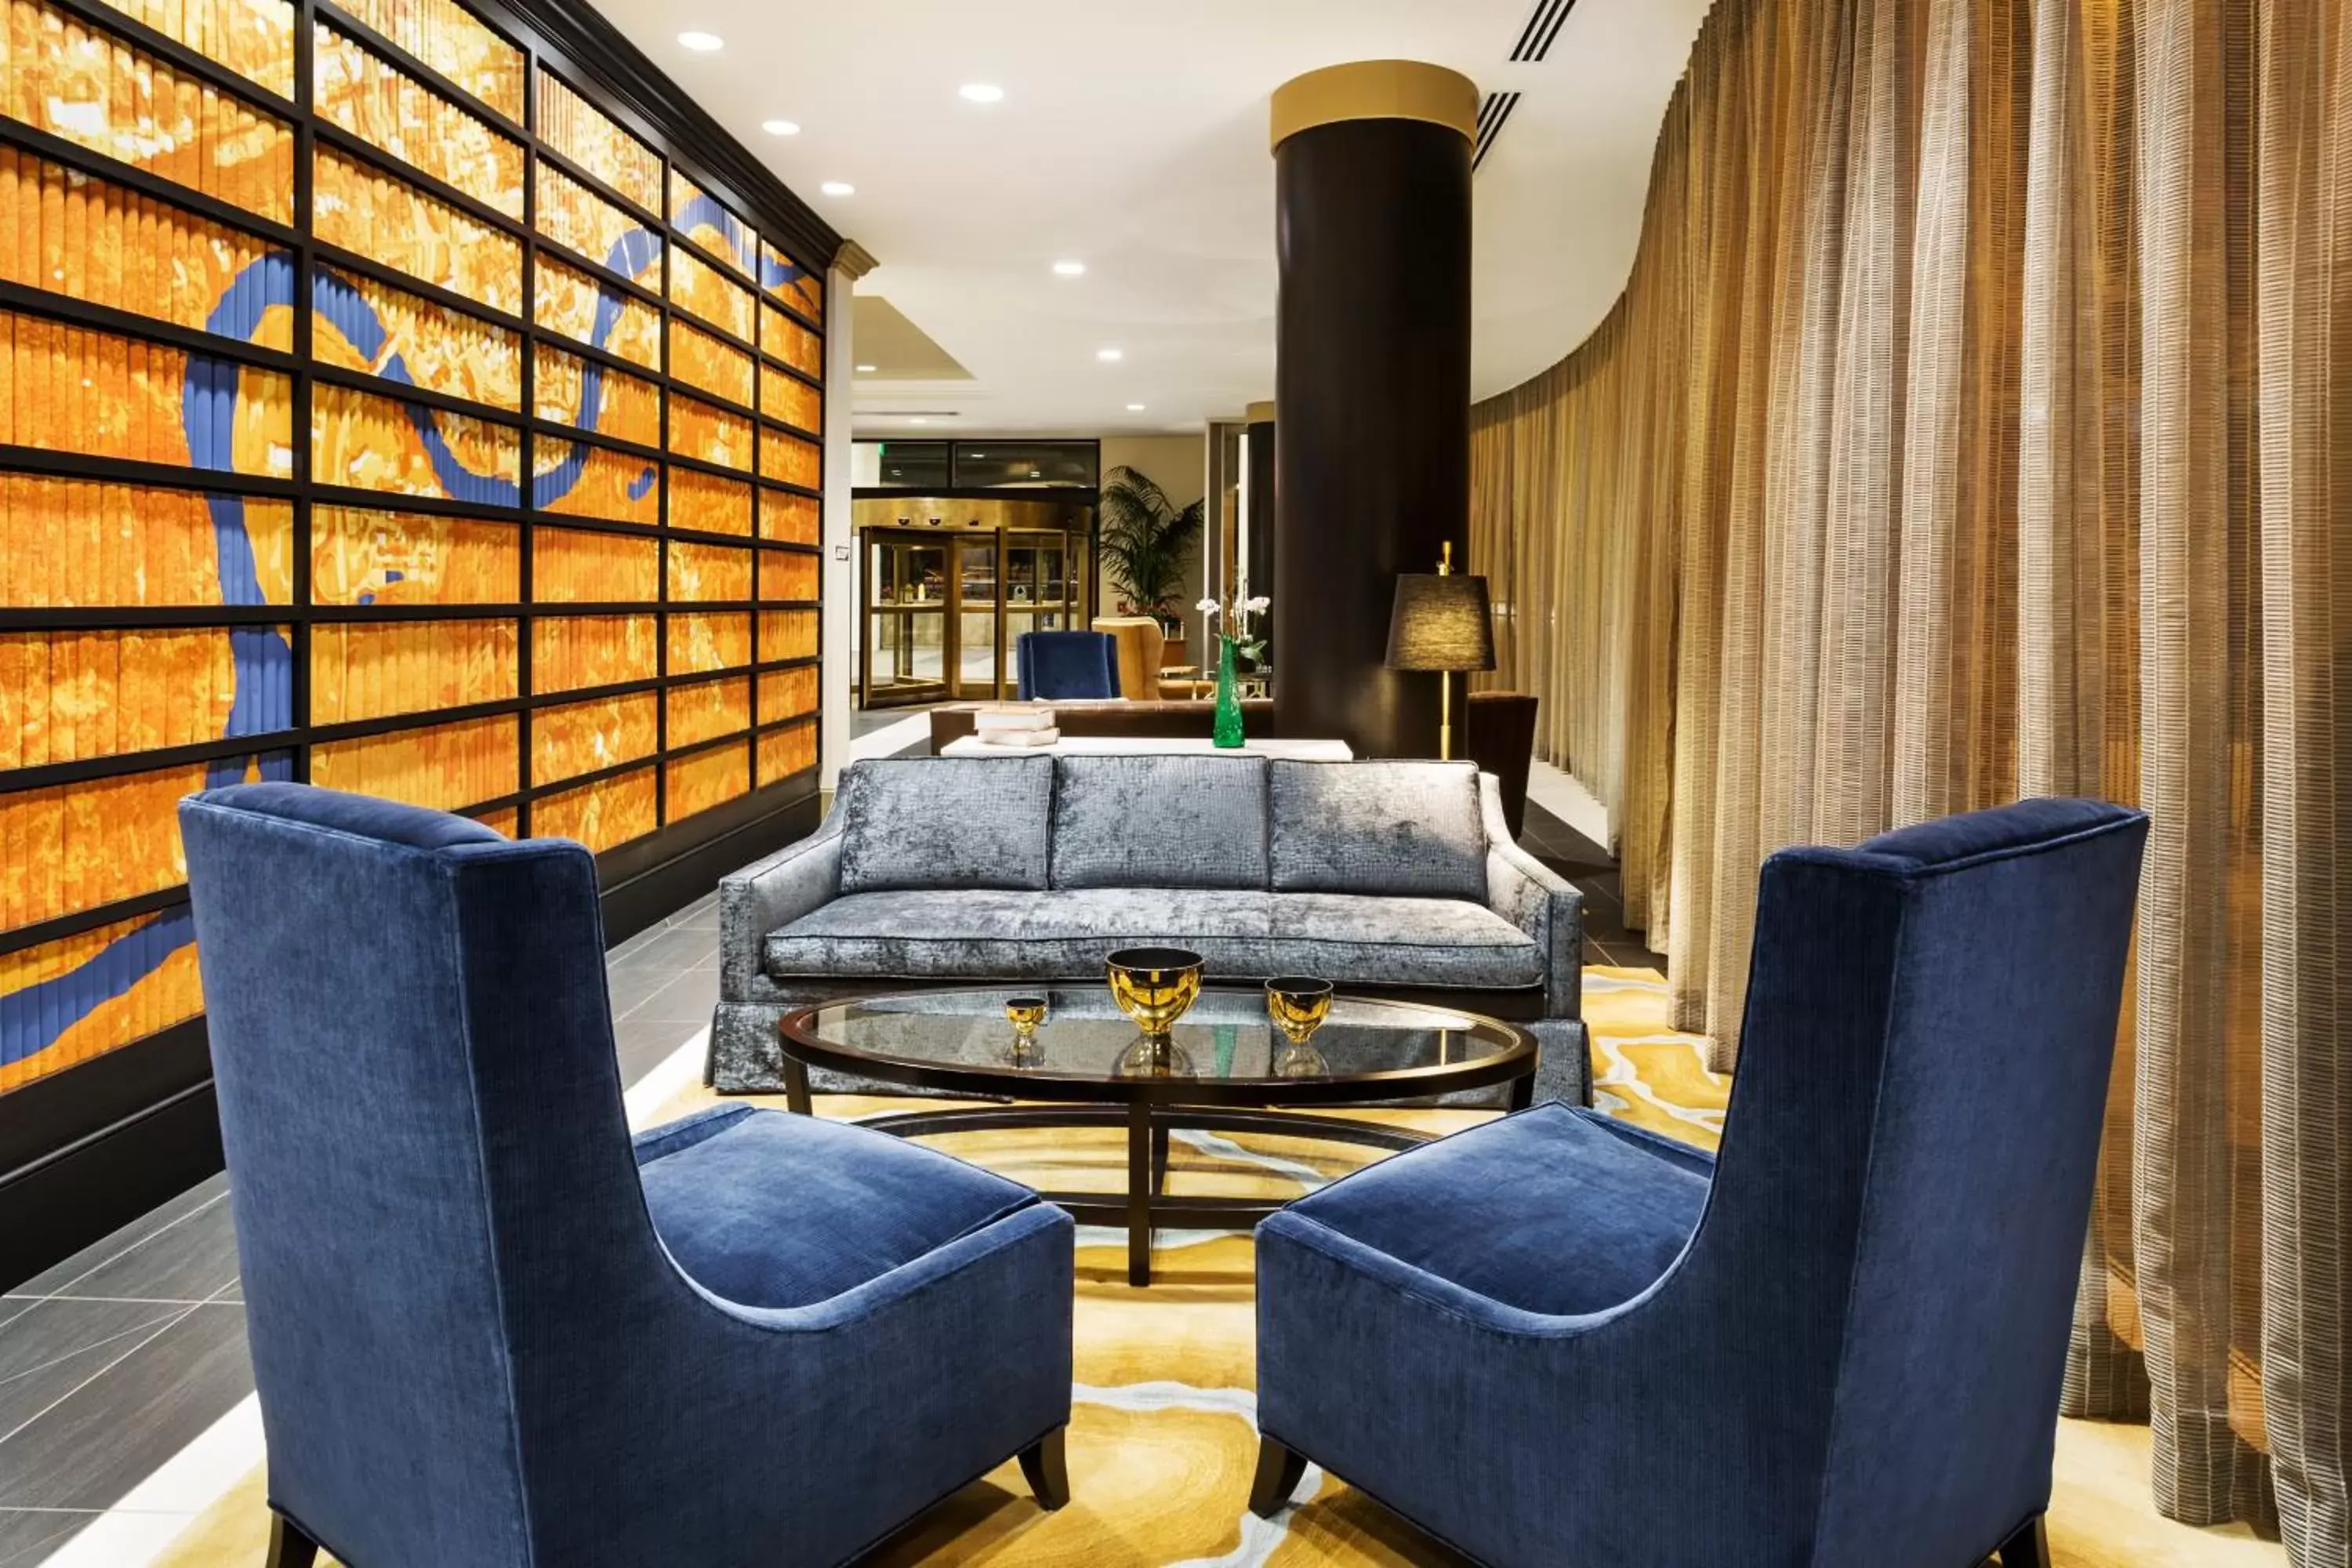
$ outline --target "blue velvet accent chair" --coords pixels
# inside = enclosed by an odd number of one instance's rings
[[[1285,1505],[1310,1458],[1484,1564],[1702,1568],[1974,1568],[1997,1552],[2007,1568],[2042,1568],[2058,1403],[2098,1149],[2147,821],[2139,813],[2093,801],[2036,800],[1898,830],[1849,851],[1797,847],[1763,866],[1741,1053],[1718,1161],[1584,1109],[1549,1104],[1388,1159],[1295,1204],[1257,1228],[1260,1463],[1251,1507],[1268,1516]]]
[[[1024,633],[1016,638],[1017,694],[1024,700],[1075,700],[1116,699],[1122,696],[1115,637],[1093,631],[1045,631]]]
[[[631,1568],[841,1563],[1016,1453],[1045,1507],[1066,1499],[1060,1436],[1071,1408],[1072,1223],[1024,1187],[885,1134],[736,1105],[693,1115],[631,1141],[611,1030],[595,867],[584,847],[563,840],[513,842],[463,818],[300,785],[261,783],[212,791],[181,805],[254,1370],[267,1436],[274,1564],[309,1564],[320,1542],[352,1568]]]

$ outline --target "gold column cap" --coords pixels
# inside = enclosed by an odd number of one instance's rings
[[[1271,144],[1276,147],[1298,132],[1344,121],[1396,119],[1418,121],[1452,128],[1475,142],[1480,98],[1475,85],[1460,72],[1424,62],[1406,60],[1370,60],[1334,65],[1297,77],[1275,90],[1271,113]]]
[[[1246,405],[1244,417],[1244,424],[1273,423],[1276,419],[1276,403],[1270,400],[1251,403]]]

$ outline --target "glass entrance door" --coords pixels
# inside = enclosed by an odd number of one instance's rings
[[[1009,648],[1027,632],[1074,629],[1076,606],[1072,604],[1069,536],[1061,533],[1015,532],[1007,535],[1007,574],[1006,632]]]
[[[935,538],[894,536],[876,530],[867,531],[866,587],[868,600],[862,664],[866,706],[887,706],[938,700],[947,695],[950,583],[947,543]]]
[[[1012,688],[1004,682],[999,656],[1001,532],[992,532],[956,540],[953,547],[957,560],[955,620],[956,644],[952,696],[960,700],[994,700]]]
[[[870,527],[861,530],[863,647],[859,676],[861,706],[886,707],[952,700],[1000,700],[1017,691],[1017,640],[1027,632],[1083,629],[1088,626],[1087,534],[1076,531],[996,528],[939,531]]]

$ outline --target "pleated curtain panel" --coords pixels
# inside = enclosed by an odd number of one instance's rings
[[[2352,847],[2352,0],[1717,0],[1662,130],[1636,267],[1616,310],[1567,361],[1475,410],[1473,565],[1494,587],[1501,684],[1543,696],[1542,752],[1591,786],[1619,826],[1628,918],[1668,954],[1675,1018],[1733,1066],[1760,859],[1790,842],[1853,843],[1891,826],[2035,794],[2087,794],[2145,806],[2154,826],[2065,1404],[2070,1415],[2151,1421],[2158,1506],[2180,1521],[2277,1528],[2297,1568],[2349,1563],[2344,1427]]]

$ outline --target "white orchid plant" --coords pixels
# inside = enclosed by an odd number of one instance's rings
[[[1205,626],[1232,645],[1236,658],[1255,667],[1265,650],[1263,632],[1253,624],[1270,608],[1271,598],[1261,595],[1244,598],[1233,605],[1229,613],[1226,605],[1216,597],[1202,597],[1194,607],[1202,616]],[[1221,622],[1224,629],[1216,630]]]

